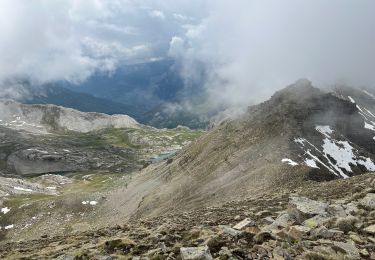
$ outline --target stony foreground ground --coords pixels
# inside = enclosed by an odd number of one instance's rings
[[[166,214],[157,218],[147,219],[133,218],[130,222],[98,230],[53,237],[44,236],[37,240],[14,242],[3,242],[0,247],[0,259],[7,259],[186,259],[352,259],[375,259],[375,174],[366,174],[348,179],[321,183],[308,182],[298,189],[290,190],[276,190],[251,199],[230,202],[220,206],[208,207],[189,212]]]

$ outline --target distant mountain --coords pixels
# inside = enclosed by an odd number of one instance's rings
[[[210,116],[216,112],[205,108],[195,111],[184,107],[183,101],[179,102],[171,103],[167,101],[158,105],[148,107],[141,104],[136,104],[130,105],[112,101],[108,99],[93,96],[89,94],[78,92],[54,85],[43,86],[43,87],[36,91],[34,91],[34,95],[29,96],[28,99],[20,100],[24,103],[29,104],[51,104],[76,109],[85,112],[96,112],[108,114],[126,114],[133,117],[139,122],[159,128],[174,128],[180,125],[188,126],[193,129],[202,129],[206,128],[210,121]],[[197,107],[202,107],[201,104],[197,104]],[[200,103],[204,103],[201,99]]]
[[[141,123],[150,125],[159,128],[174,128],[181,124],[193,128],[205,128],[209,123],[211,116],[217,112],[205,106],[204,92],[199,82],[191,83],[186,87],[184,81],[180,75],[178,65],[172,60],[168,59],[145,63],[121,66],[112,74],[95,74],[86,81],[77,85],[66,82],[57,82],[33,87],[27,79],[13,79],[9,81],[9,85],[14,85],[13,89],[17,89],[18,95],[8,97],[27,104],[52,104],[75,109],[85,112],[96,112],[110,114],[125,114],[131,116]],[[193,109],[186,103],[191,103],[200,109]]]
[[[126,115],[109,115],[101,113],[91,112],[82,112],[74,109],[53,105],[47,105],[35,104],[33,105],[23,104],[10,100],[0,100],[0,109],[1,113],[0,118],[0,125],[16,129],[26,130],[34,132],[40,132],[63,131],[67,130],[86,133],[92,131],[107,128],[136,128],[140,127],[137,121]]]
[[[86,81],[79,85],[64,83],[62,86],[71,90],[90,94],[94,96],[103,98],[118,102],[135,106],[141,106],[147,109],[151,109],[165,102],[175,101],[187,98],[198,94],[197,89],[200,88],[199,84],[192,85],[188,90],[184,89],[184,81],[180,75],[178,67],[173,60],[164,59],[157,61],[138,64],[126,65],[121,66],[111,74],[95,74]]]
[[[132,116],[138,115],[136,114],[140,112],[137,107],[116,102],[106,99],[93,96],[89,94],[77,92],[72,90],[66,89],[56,85],[51,84],[44,86],[40,87],[32,91],[33,94],[28,96],[25,98],[18,101],[28,104],[52,104],[56,105],[75,109],[79,110],[83,112],[96,112],[108,114],[126,114]]]

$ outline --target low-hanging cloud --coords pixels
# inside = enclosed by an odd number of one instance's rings
[[[96,72],[113,72],[120,64],[141,62],[155,59],[165,55],[170,38],[181,30],[180,23],[172,15],[179,13],[180,7],[173,5],[173,1],[123,0],[58,0],[54,1],[44,0],[31,1],[17,0],[2,0],[0,4],[0,85],[5,82],[9,83],[14,78],[26,78],[31,82],[39,84],[61,80],[65,80],[75,83],[80,83]],[[164,5],[169,1],[172,5]]]
[[[177,35],[170,40],[170,55],[181,61],[183,75],[190,76],[196,73],[194,64],[204,64],[207,71],[205,86],[212,100],[230,105],[242,105],[266,99],[275,91],[303,77],[309,78],[316,85],[322,87],[339,82],[343,82],[357,86],[375,86],[375,74],[372,70],[375,66],[375,17],[373,13],[375,2],[370,0],[357,1],[347,0],[309,0],[305,1],[293,0],[280,1],[276,0],[256,1],[241,0],[233,1],[218,0],[209,2],[209,15],[198,24],[187,26],[185,35]]]
[[[60,0],[53,1],[45,0],[32,1],[15,0],[1,0],[0,5],[0,92],[5,89],[1,84],[13,77],[24,77],[36,83],[42,83],[63,80],[80,83],[96,72],[112,72],[122,64],[156,60],[167,57],[175,58],[187,87],[201,83],[211,102],[223,105],[246,105],[268,98],[274,91],[303,77],[309,78],[315,85],[322,87],[338,82],[369,87],[375,86],[375,74],[372,70],[375,66],[375,17],[373,13],[375,2],[371,0],[304,0],[238,0],[234,1],[220,0]],[[5,92],[10,93],[12,88],[8,86]],[[16,91],[18,96],[23,91]]]

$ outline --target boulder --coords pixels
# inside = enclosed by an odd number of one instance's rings
[[[236,229],[231,228],[231,227],[226,226],[222,225],[224,226],[220,226],[221,229],[224,234],[234,237],[236,237],[240,236],[242,232]]]
[[[250,227],[246,227],[244,231],[243,230],[243,235],[245,239],[252,240],[256,234],[258,234],[261,230],[256,226],[252,226]]]
[[[365,232],[370,234],[375,235],[375,224],[371,225],[365,228],[364,229]]]
[[[300,224],[307,219],[311,218],[315,216],[326,216],[327,214],[326,210],[328,206],[328,203],[321,202],[309,199],[305,197],[301,197],[295,196],[290,198],[287,211],[289,215],[293,218],[294,218],[298,225],[299,224]]]
[[[203,246],[205,247],[184,247],[180,248],[180,251],[182,260],[211,260],[213,259],[207,246]]]
[[[296,240],[301,240],[303,237],[308,235],[308,234],[311,230],[312,229],[304,226],[296,225],[295,226],[291,226],[288,231],[288,236],[293,239]]]
[[[360,205],[364,208],[368,210],[374,210],[375,208],[375,193],[368,193],[366,196],[358,201]]]
[[[294,220],[291,218],[289,214],[285,213],[280,215],[279,215],[276,219],[272,224],[272,226],[279,228],[284,228],[293,224]]]
[[[348,214],[356,214],[360,211],[359,210],[356,203],[350,202],[352,203],[349,203],[345,205],[344,204],[345,210],[345,212]]]
[[[343,235],[343,232],[338,230],[330,229],[328,229],[324,226],[320,226],[320,227],[313,229],[310,233],[311,236],[317,238],[321,238],[328,239],[339,236]]]
[[[328,206],[326,212],[327,210],[328,214],[336,217],[346,217],[348,215],[343,206],[335,204],[332,204]]]
[[[319,216],[318,215],[311,218],[307,219],[302,223],[303,225],[311,228],[315,228],[325,224],[330,221],[330,219],[329,217]]]
[[[346,254],[345,260],[346,259],[351,259],[355,260],[357,259],[361,259],[359,250],[356,248],[354,243],[346,242],[334,242],[333,249],[337,250],[335,251],[340,251]]]
[[[353,241],[358,244],[363,244],[364,242],[362,238],[356,233],[352,232],[349,232],[349,238]]]
[[[264,217],[263,222],[267,224],[271,224],[274,223],[275,220],[271,217],[270,216],[265,218]]]

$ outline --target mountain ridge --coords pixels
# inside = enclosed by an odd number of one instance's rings
[[[134,182],[129,184],[128,192],[113,194],[113,200],[120,200],[128,195],[139,192],[139,205],[134,213],[136,217],[157,215],[170,210],[184,210],[247,197],[258,194],[275,186],[292,186],[307,180],[323,181],[360,174],[373,170],[375,157],[372,153],[374,145],[372,131],[364,127],[364,122],[356,107],[348,100],[340,99],[331,94],[312,87],[310,82],[305,81],[301,89],[300,82],[275,94],[270,100],[250,108],[248,113],[238,119],[223,122],[179,153],[171,163],[158,166],[152,166],[134,178]],[[313,146],[305,147],[298,142],[298,138],[304,138],[306,145],[310,142]],[[295,165],[288,165],[288,161],[299,161]],[[326,125],[331,125],[333,129],[327,130]],[[314,94],[300,98],[307,93]],[[296,86],[303,91],[296,91]],[[351,120],[344,120],[347,115]],[[132,215],[127,211],[122,214]],[[357,140],[367,138],[362,142]],[[312,147],[318,147],[314,151]],[[348,155],[354,157],[348,159]]]
[[[2,115],[0,116],[1,124],[7,126],[12,126],[20,128],[25,126],[38,131],[63,131],[68,130],[80,132],[86,132],[111,127],[118,128],[122,127],[133,128],[139,127],[139,123],[134,119],[126,115],[108,115],[103,113],[91,112],[84,112],[69,108],[66,108],[61,106],[37,104],[32,105],[22,104],[12,100],[0,100]]]

